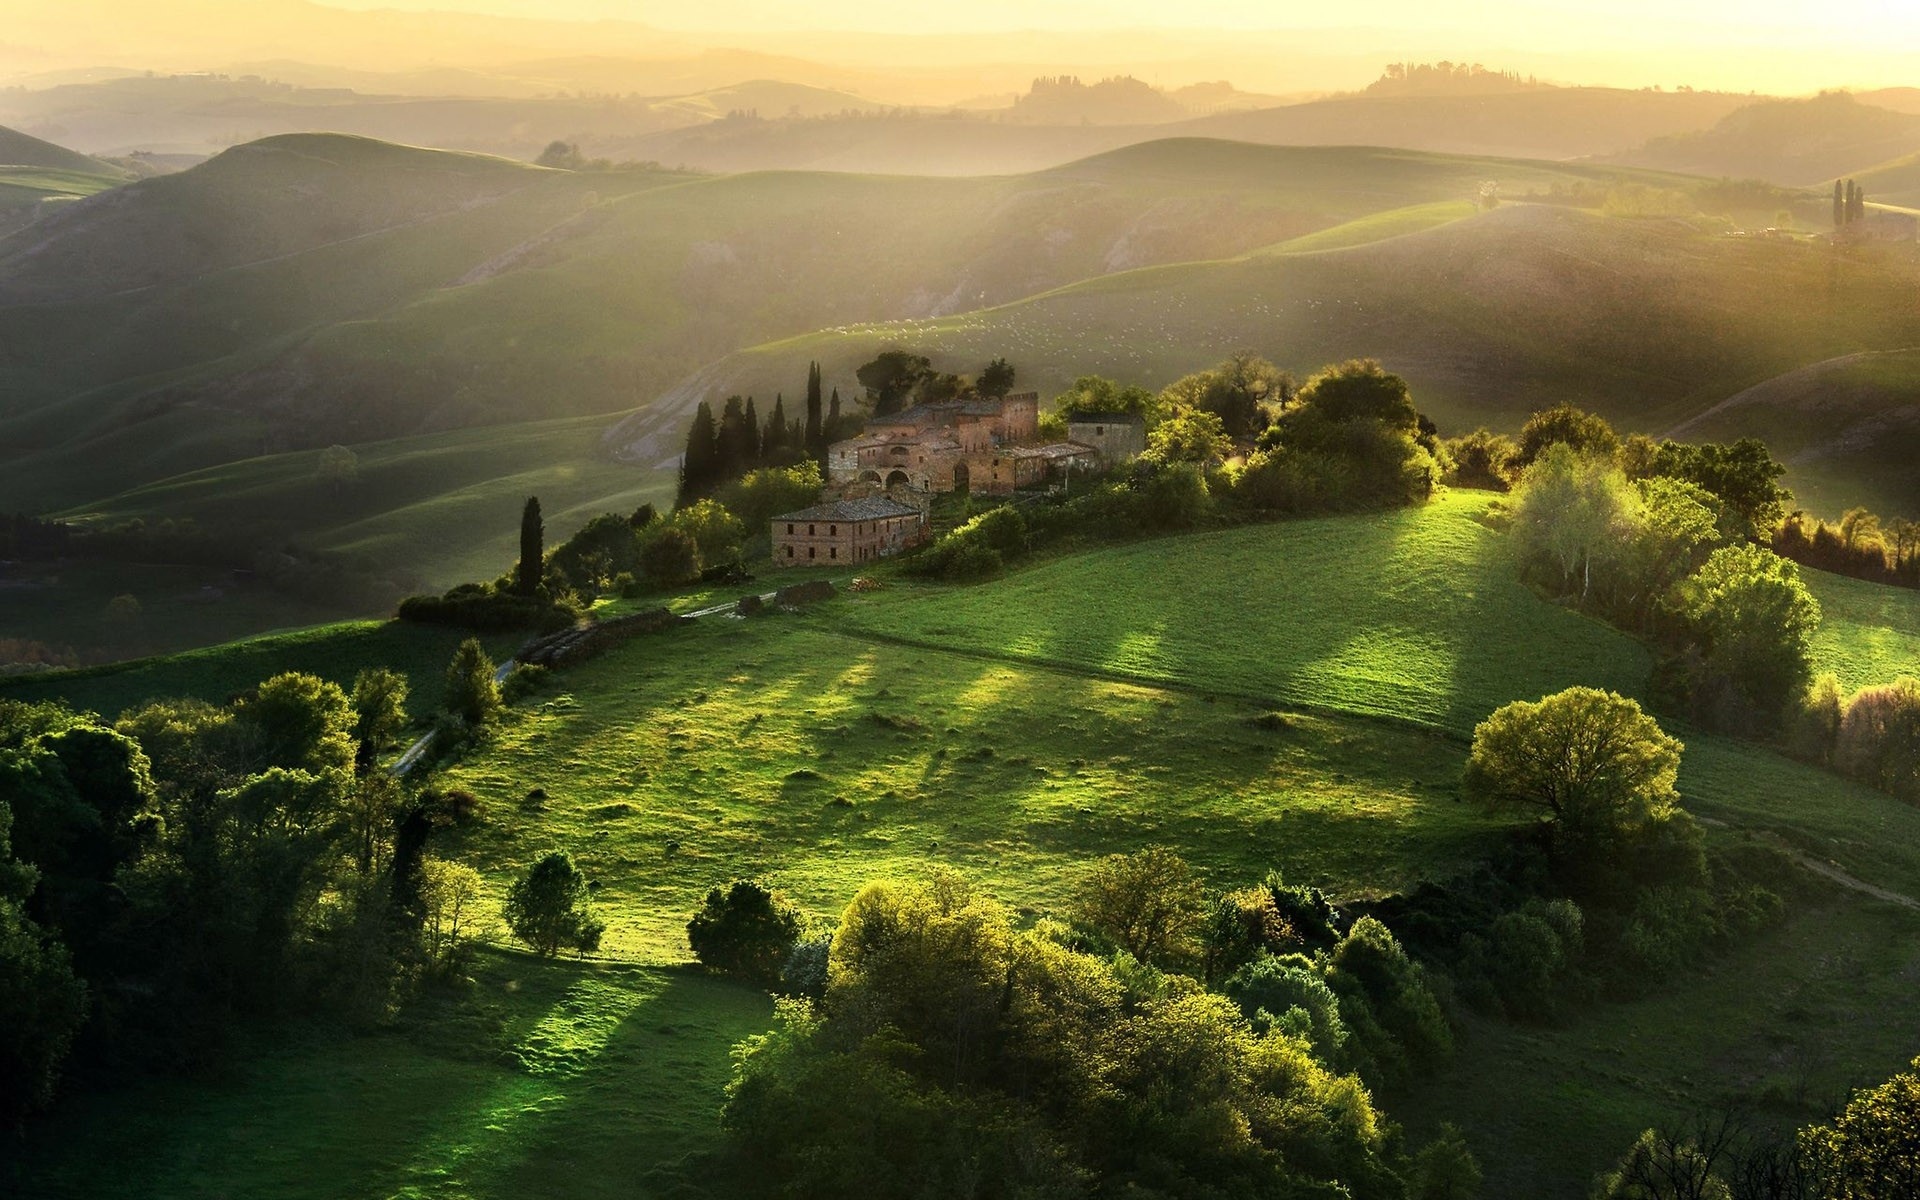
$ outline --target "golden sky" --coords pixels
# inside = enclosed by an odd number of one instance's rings
[[[891,96],[899,87],[888,80],[969,71],[1001,88],[1023,72],[1132,73],[1162,85],[1225,78],[1255,90],[1286,92],[1361,86],[1387,61],[1475,61],[1560,82],[1802,93],[1824,88],[1920,85],[1920,0],[1313,0],[698,0],[46,0],[0,0],[0,82],[84,68],[215,70],[291,61],[382,72],[587,56],[666,58],[720,47],[869,71]],[[960,78],[944,88],[959,97],[969,84]]]

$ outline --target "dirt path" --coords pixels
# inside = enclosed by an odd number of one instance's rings
[[[1830,861],[1821,859],[1792,845],[1776,835],[1764,832],[1759,834],[1802,867],[1849,890],[1920,912],[1920,899],[1867,882],[1852,875]],[[1702,815],[1697,817],[1702,825],[1725,829],[1740,828],[1722,819]]]

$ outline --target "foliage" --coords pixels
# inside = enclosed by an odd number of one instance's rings
[[[1141,961],[1172,968],[1192,957],[1202,921],[1203,899],[1202,887],[1183,858],[1167,847],[1154,846],[1131,854],[1108,856],[1093,867],[1081,884],[1074,911],[1075,919],[1106,937]]]
[[[409,722],[406,706],[410,685],[405,675],[384,667],[368,667],[356,673],[351,692],[351,703],[354,715],[355,771],[364,775],[373,769],[379,753],[396,745]]]
[[[660,587],[678,586],[699,578],[703,568],[703,560],[697,540],[683,528],[671,526],[661,530],[641,552],[641,562],[648,580]]]
[[[709,968],[764,985],[778,981],[794,950],[801,930],[800,914],[784,896],[752,880],[734,880],[726,889],[713,888],[687,925],[687,938],[696,957]]]
[[[1574,687],[1536,702],[1515,701],[1497,710],[1476,728],[1464,779],[1465,793],[1490,807],[1530,812],[1554,823],[1556,835],[1578,842],[1607,837],[1665,815],[1679,800],[1675,787],[1683,744],[1667,735],[1635,700],[1592,688]]]
[[[1765,443],[1755,438],[1744,438],[1732,444],[1662,442],[1648,466],[1649,473],[1684,480],[1702,488],[1717,498],[1727,518],[1726,534],[1742,540],[1765,541],[1782,522],[1792,495],[1777,482],[1786,472],[1786,466],[1774,458]]]
[[[1256,1029],[1273,1028],[1307,1042],[1318,1060],[1331,1066],[1348,1063],[1347,1045],[1349,1034],[1341,1014],[1340,1000],[1328,986],[1315,962],[1301,954],[1264,954],[1247,963],[1224,980],[1221,991],[1237,1004]]]
[[[1515,463],[1519,453],[1518,445],[1508,436],[1482,428],[1446,441],[1445,446],[1450,466],[1442,481],[1453,486],[1479,488],[1503,492],[1510,489],[1518,472]]]
[[[1564,445],[1577,456],[1611,459],[1619,448],[1619,437],[1604,419],[1566,403],[1534,413],[1522,427],[1515,466],[1522,470],[1529,467],[1553,445]]]
[[[1909,802],[1920,803],[1920,680],[1904,676],[1890,684],[1862,690],[1848,701],[1832,742],[1834,763],[1843,773]]]
[[[1216,414],[1191,408],[1176,408],[1149,431],[1143,457],[1150,462],[1168,464],[1179,462],[1205,464],[1221,461],[1232,451],[1232,442],[1221,420]]]
[[[1117,967],[1034,933],[1015,933],[1005,912],[950,875],[926,881],[870,883],[849,905],[834,940],[830,981],[821,1005],[786,1002],[776,1030],[739,1046],[723,1121],[736,1151],[762,1181],[786,1195],[908,1197],[960,1186],[991,1195],[1103,1194],[1117,1186],[1136,1196],[1323,1194],[1337,1180],[1355,1198],[1397,1196],[1400,1184],[1387,1165],[1382,1125],[1358,1081],[1333,1074],[1284,1032],[1257,1033],[1226,1000],[1189,987],[1145,994],[1131,1002]]]
[[[542,955],[552,956],[562,949],[574,949],[584,954],[598,949],[605,925],[597,916],[589,898],[588,881],[565,852],[554,850],[533,864],[507,891],[502,916],[513,935]]]
[[[350,768],[355,760],[357,715],[346,693],[334,683],[303,673],[286,673],[267,680],[235,706],[235,715],[249,749],[250,765],[255,769],[275,767],[319,773]]]
[[[474,730],[484,729],[496,719],[502,705],[496,666],[478,639],[469,638],[460,645],[446,671],[443,693],[443,710],[458,717]]]
[[[1920,1192],[1920,1058],[1908,1070],[1896,1074],[1885,1083],[1856,1091],[1833,1123],[1804,1129],[1800,1138],[1801,1152],[1814,1161],[1823,1177],[1821,1200],[1879,1200],[1883,1197],[1906,1196]]]
[[[719,494],[720,503],[741,522],[743,534],[751,536],[763,531],[774,516],[809,506],[819,499],[823,477],[817,463],[809,461],[789,467],[770,467],[751,471],[738,481],[723,488]],[[721,561],[703,553],[708,561]]]
[[[1820,620],[1820,606],[1802,581],[1797,566],[1760,546],[1742,544],[1717,548],[1700,570],[1682,585],[1680,611],[1701,648],[1693,689],[1696,706],[1722,725],[1773,731],[1812,678],[1811,640]]]
[[[457,971],[471,952],[482,911],[483,879],[479,872],[464,864],[430,856],[421,863],[420,902],[423,920],[422,928],[423,946],[429,958],[443,971]]]
[[[1450,1122],[1442,1123],[1438,1136],[1415,1154],[1410,1176],[1408,1200],[1479,1200],[1483,1174],[1460,1129]]]
[[[1515,489],[1512,510],[1515,535],[1523,560],[1546,561],[1558,570],[1558,590],[1585,596],[1592,589],[1595,562],[1602,563],[1603,579],[1611,551],[1623,541],[1633,523],[1637,500],[1625,477],[1609,458],[1579,452],[1566,443],[1552,442],[1530,460]]]
[[[529,497],[524,507],[520,532],[520,548],[514,583],[516,591],[521,595],[531,597],[537,593],[544,575],[544,528],[538,497]]]
[[[1186,376],[1169,385],[1158,398],[1163,409],[1174,412],[1185,410],[1216,417],[1222,432],[1231,439],[1253,436],[1266,428],[1275,414],[1290,405],[1299,389],[1293,377],[1261,358],[1245,353],[1236,355],[1213,368]]]
[[[716,501],[704,499],[691,505],[678,508],[668,520],[668,531],[679,531],[690,537],[698,548],[700,562],[708,566],[729,562],[736,558],[746,535],[746,528],[737,517]],[[650,576],[653,559],[647,558]]]
[[[902,350],[886,350],[856,370],[856,377],[865,391],[871,414],[883,416],[901,411],[908,397],[933,374],[931,361],[925,356]]]

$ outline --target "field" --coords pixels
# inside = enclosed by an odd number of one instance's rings
[[[154,1080],[63,1107],[20,1169],[31,1194],[90,1195],[140,1182],[143,1195],[319,1195],[296,1164],[318,1154],[342,1164],[324,1195],[553,1194],[729,1195],[724,1178],[682,1160],[717,1146],[713,1117],[729,1044],[766,1021],[765,1000],[685,971],[684,920],[707,887],[741,873],[766,876],[827,918],[868,878],[950,864],[1028,915],[1060,909],[1088,858],[1157,841],[1179,847],[1216,886],[1252,879],[1270,868],[1354,898],[1457,872],[1502,838],[1503,824],[1457,799],[1467,730],[1490,707],[1580,681],[1638,691],[1648,662],[1634,643],[1518,588],[1498,537],[1478,522],[1486,495],[1456,492],[1421,511],[1251,527],[1060,557],[975,589],[892,586],[799,614],[687,624],[559,676],[508,716],[493,744],[446,774],[481,800],[484,819],[441,846],[482,869],[495,896],[518,867],[556,844],[572,852],[599,883],[611,961],[540,965],[505,949],[486,953],[470,990],[425,1000],[392,1029],[362,1036],[301,1028],[229,1075],[185,1085]],[[1920,1047],[1908,1007],[1920,915],[1831,886],[1797,898],[1790,923],[1637,1002],[1600,1004],[1552,1028],[1473,1022],[1464,1052],[1445,1072],[1384,1100],[1416,1136],[1449,1119],[1466,1126],[1497,1196],[1575,1197],[1642,1124],[1734,1098],[1756,1099],[1766,1120],[1809,1120],[1847,1087],[1885,1076]],[[1688,748],[1681,790],[1716,839],[1778,839],[1879,887],[1920,895],[1920,811],[1747,745],[1680,729]],[[442,634],[369,624],[68,677],[12,683],[0,695],[59,695],[110,712],[149,694],[219,694],[283,667],[349,676],[356,663],[387,661],[434,680],[451,643]],[[1907,594],[1815,577],[1835,620],[1820,648],[1824,665],[1870,673],[1902,652],[1875,640],[1913,636]],[[108,1146],[133,1129],[142,1160]],[[275,1148],[248,1156],[221,1152],[237,1142]]]
[[[1887,683],[1902,675],[1920,675],[1920,590],[1889,588],[1820,571],[1806,570],[1802,573],[1822,606],[1822,622],[1814,643],[1819,669],[1834,671],[1847,691]]]

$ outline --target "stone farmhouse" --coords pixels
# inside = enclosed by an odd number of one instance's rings
[[[916,405],[901,412],[869,419],[861,435],[831,445],[827,454],[826,500],[818,506],[772,518],[774,565],[786,567],[841,562],[857,564],[896,553],[926,538],[930,495],[958,491],[997,496],[1049,485],[1077,469],[1129,461],[1144,449],[1144,422],[1136,415],[1086,416],[1069,423],[1070,440],[1042,444],[1039,435],[1039,395],[1029,392],[998,399],[975,397]]]
[[[772,522],[772,552],[775,566],[788,567],[863,563],[895,554],[918,543],[927,533],[925,509],[881,495],[857,499],[836,500],[775,517]]]

